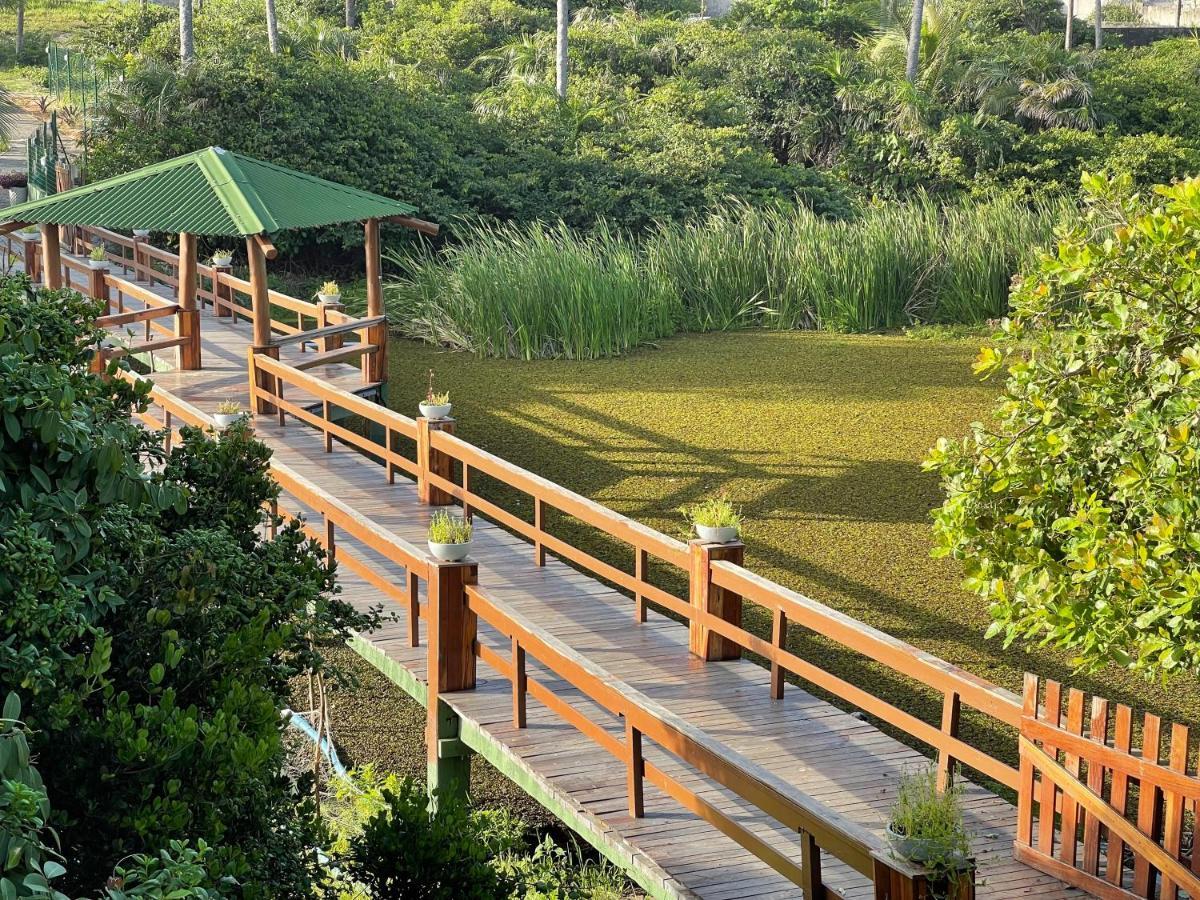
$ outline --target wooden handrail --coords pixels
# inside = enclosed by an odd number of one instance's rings
[[[156,307],[163,308],[177,305],[175,301],[165,298],[142,286],[115,275],[109,274],[104,277],[104,282],[111,290],[115,290],[144,304],[148,307]]]
[[[692,768],[730,790],[788,828],[811,835],[822,848],[868,878],[873,878],[876,861],[888,851],[880,836],[851,821],[751,761],[608,672],[537,625],[520,616],[478,586],[465,587],[472,611],[585,695]],[[683,792],[694,802],[700,798],[660,769],[645,762],[646,778],[670,793]],[[760,840],[730,820],[722,830],[760,855],[764,849]],[[925,871],[907,862],[888,858],[887,866],[910,878],[920,878]],[[780,867],[776,858],[776,866],[800,885],[800,868],[793,863]],[[600,740],[596,741],[611,753],[622,745]],[[500,671],[512,678],[513,668],[501,666]],[[595,730],[579,728],[583,733],[597,739]],[[722,815],[708,803],[708,813]]]
[[[177,303],[159,307],[152,307],[144,309],[106,315],[97,318],[96,323],[99,327],[108,328],[176,315],[180,308]]]
[[[293,334],[276,337],[272,337],[269,346],[274,347],[279,347],[303,341],[317,340],[334,335],[357,331],[386,322],[386,316],[380,316],[369,318],[359,319],[349,322],[307,330]]]

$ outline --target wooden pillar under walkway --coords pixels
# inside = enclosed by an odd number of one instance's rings
[[[366,317],[375,317],[383,315],[381,272],[381,254],[379,220],[372,218],[364,222],[364,237],[367,298]],[[364,383],[371,384],[383,382],[387,376],[387,350],[388,328],[385,322],[367,329],[366,341],[376,346],[377,350],[364,356],[361,363]]]
[[[253,331],[252,352],[269,356],[275,359],[279,359],[279,348],[271,346],[271,326],[269,292],[267,281],[265,252],[255,236],[249,236],[245,242],[250,275]],[[255,375],[257,386],[269,394],[275,394],[275,379],[273,375],[256,368]],[[268,414],[275,412],[275,406],[260,397],[256,397],[253,413]]]
[[[197,307],[197,239],[195,233],[179,233],[178,300],[180,309],[175,318],[176,336],[190,339],[177,348],[178,368],[182,370],[199,370],[201,366],[201,340],[199,314]]]
[[[42,271],[45,287],[49,289],[60,289],[63,285],[59,226],[52,224],[41,224],[39,228],[41,233]]]
[[[477,635],[477,615],[469,609],[465,587],[477,583],[478,568],[475,562],[446,562],[430,559],[427,576],[428,594],[428,679],[426,735],[427,751],[427,783],[432,808],[442,799],[464,800],[468,791],[470,778],[470,752],[460,739],[460,719],[441,698],[441,694],[474,689],[476,684],[476,658],[474,649]]]

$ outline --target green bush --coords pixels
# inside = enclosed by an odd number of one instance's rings
[[[279,526],[274,537],[263,537],[264,505],[279,493],[266,471],[266,453],[245,428],[226,431],[220,440],[187,428],[168,455],[157,436],[130,420],[146,390],[88,373],[96,305],[71,291],[37,292],[21,277],[0,278],[0,369],[5,387],[0,416],[0,621],[7,639],[0,643],[0,683],[18,685],[26,700],[26,715],[61,835],[71,854],[70,889],[95,892],[118,860],[132,852],[157,851],[179,840],[206,841],[213,849],[205,864],[213,877],[232,876],[254,896],[295,897],[311,889],[321,828],[303,787],[284,779],[280,709],[289,697],[288,678],[324,664],[314,647],[374,624],[378,615],[361,616],[334,595],[333,573],[322,552],[294,523]]]
[[[942,475],[947,498],[934,517],[939,553],[964,561],[967,587],[989,601],[994,622],[988,633],[1006,639],[1050,642],[1073,650],[1079,666],[1093,668],[1112,661],[1150,676],[1200,673],[1200,618],[1194,613],[1200,586],[1200,500],[1194,488],[1200,473],[1200,450],[1195,423],[1200,407],[1200,316],[1196,302],[1200,224],[1200,178],[1157,189],[1158,198],[1128,197],[1129,179],[1088,178],[1094,212],[1063,235],[1058,248],[1013,291],[1014,316],[998,337],[998,347],[984,349],[976,370],[987,375],[1007,367],[1008,377],[992,422],[977,425],[963,442],[939,441],[926,465]]]

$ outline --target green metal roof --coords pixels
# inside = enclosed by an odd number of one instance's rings
[[[103,227],[113,229],[146,229],[163,232],[235,237],[415,213],[416,207],[215,147],[211,147],[113,178],[8,208],[1,213],[6,221]]]

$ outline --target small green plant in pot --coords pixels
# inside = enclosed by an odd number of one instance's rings
[[[233,425],[243,418],[244,412],[242,408],[238,402],[233,400],[226,400],[219,403],[213,416],[216,427],[224,429]]]
[[[437,510],[431,517],[428,534],[428,546],[432,555],[441,561],[458,562],[463,560],[469,555],[473,529],[470,520],[453,514],[445,510]]]
[[[339,305],[341,302],[341,294],[339,285],[334,281],[330,280],[323,283],[317,293],[318,300],[321,304],[328,305]]]
[[[434,373],[431,368],[428,372],[428,382],[425,400],[419,403],[420,412],[423,417],[431,419],[444,419],[450,416],[452,409],[449,392],[434,392]]]
[[[232,263],[233,253],[231,250],[214,250],[212,254],[211,261],[212,266],[217,267],[226,268],[230,267]]]
[[[898,793],[887,828],[888,838],[896,855],[926,869],[930,874],[930,881],[938,896],[947,897],[956,895],[958,887],[970,881],[972,868],[969,838],[963,823],[960,786],[952,782],[942,791],[938,791],[938,775],[935,767],[931,765],[901,776]]]
[[[718,494],[695,504],[681,506],[679,510],[689,522],[701,540],[712,543],[729,543],[739,539],[742,527],[742,519],[738,511],[724,494]]]
[[[99,245],[92,248],[88,255],[88,264],[91,269],[100,269],[107,268],[108,262],[106,252],[103,246]]]

